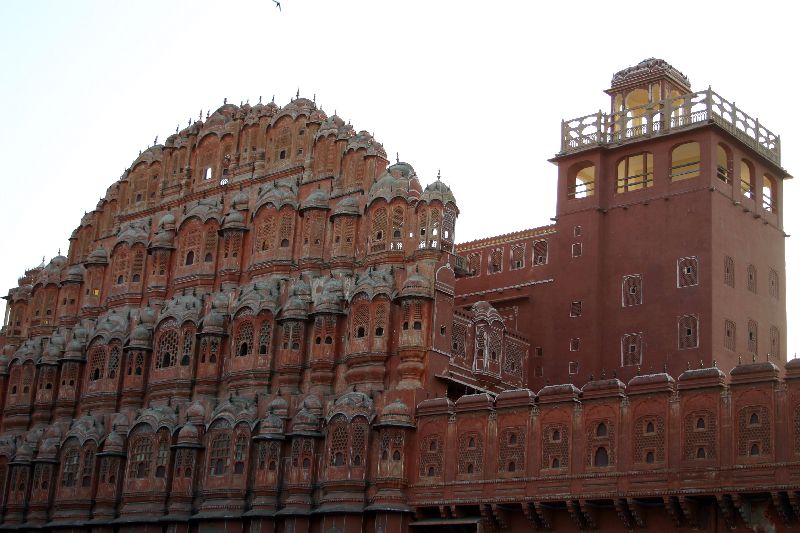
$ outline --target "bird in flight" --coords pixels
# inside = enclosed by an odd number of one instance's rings
[[[273,1],[276,5],[278,7],[279,11],[282,11],[280,2],[277,0],[273,0]]]

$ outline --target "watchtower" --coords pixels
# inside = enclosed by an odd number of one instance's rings
[[[586,377],[613,369],[630,377],[639,367],[647,371],[666,369],[676,376],[687,367],[716,364],[727,371],[742,358],[785,362],[786,319],[784,298],[785,260],[782,209],[782,182],[791,177],[780,165],[780,138],[711,88],[694,92],[686,76],[661,59],[648,59],[614,74],[610,89],[611,113],[600,112],[562,122],[561,150],[552,161],[558,166],[557,229],[562,245],[552,252],[561,267],[552,289],[572,316],[557,317],[555,327],[564,340],[547,372],[556,379],[566,371]],[[564,362],[561,351],[568,355],[569,365]]]

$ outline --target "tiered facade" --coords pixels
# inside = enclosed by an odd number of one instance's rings
[[[778,139],[746,116],[710,91],[692,94],[684,76],[662,61],[650,60],[615,75],[610,93],[614,112],[563,123],[556,224],[456,246],[456,197],[439,178],[423,188],[410,164],[389,162],[381,143],[299,96],[287,104],[227,105],[142,153],[73,232],[68,253],[25,273],[9,293],[0,364],[0,528],[140,532],[183,531],[378,532],[442,530],[681,528],[795,527],[800,517],[800,365],[786,362],[783,278],[782,185]],[[770,340],[758,343],[759,322]]]

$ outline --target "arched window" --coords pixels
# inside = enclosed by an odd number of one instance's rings
[[[194,262],[194,251],[190,251],[186,254],[185,261],[185,266],[189,266],[193,264]]]
[[[157,368],[166,368],[175,366],[177,362],[179,335],[177,330],[173,328],[175,322],[170,322],[170,324],[163,326],[158,341],[155,360]]]
[[[76,484],[77,473],[79,468],[80,455],[77,447],[72,447],[64,455],[62,479],[62,486],[67,487],[74,487]]]
[[[236,334],[235,345],[235,354],[241,357],[248,356],[252,353],[254,329],[253,324],[250,320],[245,320],[240,324]]]
[[[753,165],[747,159],[742,159],[740,165],[740,189],[743,196],[753,199],[754,195],[754,190],[753,177],[755,174]]]
[[[212,442],[209,463],[209,473],[213,476],[220,476],[225,474],[227,470],[227,464],[229,459],[230,449],[230,436],[228,432],[216,434]]]
[[[687,142],[676,147],[672,150],[671,157],[671,164],[670,177],[673,182],[698,177],[700,174],[700,144],[697,142]]]
[[[602,422],[597,426],[596,431],[596,436],[599,437],[606,437],[608,434],[608,429],[606,424]]]
[[[655,427],[652,421],[648,421],[645,428],[645,433],[650,434],[655,433]]]
[[[609,462],[608,452],[607,452],[606,448],[601,446],[596,449],[594,456],[594,466],[601,467],[608,466]]]
[[[560,468],[560,462],[558,457],[553,457],[551,463],[551,468],[557,469],[555,468]]]
[[[760,422],[759,417],[757,413],[752,413],[749,420],[749,425],[751,426],[755,426],[759,425]]]
[[[705,459],[706,457],[706,452],[704,447],[699,447],[697,450],[696,454],[696,458],[699,459]]]
[[[732,170],[732,159],[730,151],[724,144],[718,144],[716,148],[717,172],[716,171],[717,178],[726,183],[731,182]]]
[[[204,178],[205,180],[209,180],[212,179],[213,173],[213,172],[211,167],[207,167],[204,172]]]
[[[705,420],[703,417],[699,417],[696,422],[696,429],[700,430],[705,428],[706,427]]]
[[[152,438],[148,435],[141,435],[133,442],[130,469],[129,475],[131,478],[142,479],[149,476],[152,457]]]
[[[645,462],[648,464],[653,464],[655,460],[654,452],[652,451],[647,451],[645,458]]]
[[[770,176],[765,174],[763,177],[762,190],[762,201],[763,209],[773,213],[777,212],[777,182]]]
[[[751,456],[755,456],[760,455],[760,449],[758,443],[753,443],[750,448],[750,454]]]
[[[616,192],[619,193],[642,189],[653,185],[653,155],[649,152],[643,152],[643,153],[627,156],[618,163],[617,168],[617,173]]]
[[[169,444],[164,435],[159,440],[156,461],[156,465],[155,476],[162,479],[165,475],[169,456]]]
[[[553,442],[559,442],[561,439],[561,435],[559,430],[558,429],[554,429],[552,434],[551,439]]]
[[[569,198],[585,198],[593,195],[595,186],[595,165],[587,165],[577,169],[571,177],[568,186],[567,194]]]

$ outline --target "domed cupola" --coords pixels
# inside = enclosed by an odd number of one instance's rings
[[[112,428],[112,431],[105,437],[102,450],[104,455],[112,454],[117,455],[124,455],[124,439],[116,430],[116,428]]]
[[[282,439],[284,431],[284,420],[275,414],[270,412],[261,420],[258,437],[272,439],[278,438]]]
[[[280,320],[306,320],[308,317],[308,303],[296,294],[291,295],[281,310]]]
[[[398,427],[414,427],[414,425],[409,408],[401,399],[397,398],[392,402],[388,404],[383,408],[376,427],[385,427],[389,426]]]
[[[332,134],[338,136],[339,131],[345,127],[345,122],[338,116],[334,114],[323,121],[316,135],[316,139]]]
[[[84,276],[86,271],[85,267],[81,264],[77,264],[70,267],[67,271],[62,281],[70,283],[82,283],[84,280]]]
[[[450,203],[456,206],[456,200],[449,186],[447,185],[437,176],[437,180],[426,186],[420,197],[420,201],[430,203],[434,200],[438,200],[444,205]]]
[[[245,231],[248,229],[245,220],[245,218],[242,212],[234,209],[225,216],[221,227],[222,231],[233,230]]]
[[[320,417],[304,407],[295,414],[292,420],[292,431],[296,433],[309,433],[318,432]]]
[[[268,411],[273,414],[284,419],[288,418],[288,403],[285,398],[280,396],[276,396],[270,403],[268,406]]]
[[[342,282],[331,275],[324,284],[321,292],[315,301],[313,313],[343,314],[342,303],[344,296]]]
[[[329,196],[323,189],[316,189],[310,193],[302,203],[300,209],[302,211],[309,209],[329,209]]]
[[[361,216],[361,210],[357,199],[353,196],[347,196],[339,201],[335,207],[331,217],[344,215],[353,216]]]
[[[399,295],[402,298],[411,297],[432,298],[433,294],[432,287],[429,279],[421,275],[417,270],[408,275],[403,285]]]
[[[65,354],[65,358],[70,359],[83,359],[83,355],[88,337],[88,331],[83,326],[79,325],[72,330],[72,337],[68,345]]]
[[[246,191],[239,190],[233,197],[231,204],[232,208],[238,210],[244,210],[248,209],[249,203],[249,196]]]
[[[89,254],[86,260],[86,265],[108,265],[108,253],[104,247],[100,246],[98,248]]]
[[[377,155],[386,158],[386,153],[384,148],[381,143],[377,142],[371,134],[367,130],[362,130],[348,140],[346,151],[364,149],[367,156]]]
[[[177,444],[182,447],[200,447],[199,432],[196,426],[190,421],[188,421],[180,428],[177,439]]]
[[[393,199],[399,197],[408,200],[419,197],[422,191],[422,188],[413,167],[406,163],[400,162],[388,167],[385,171],[375,182],[370,189],[368,200],[368,205],[377,199],[382,198],[389,202]]]

